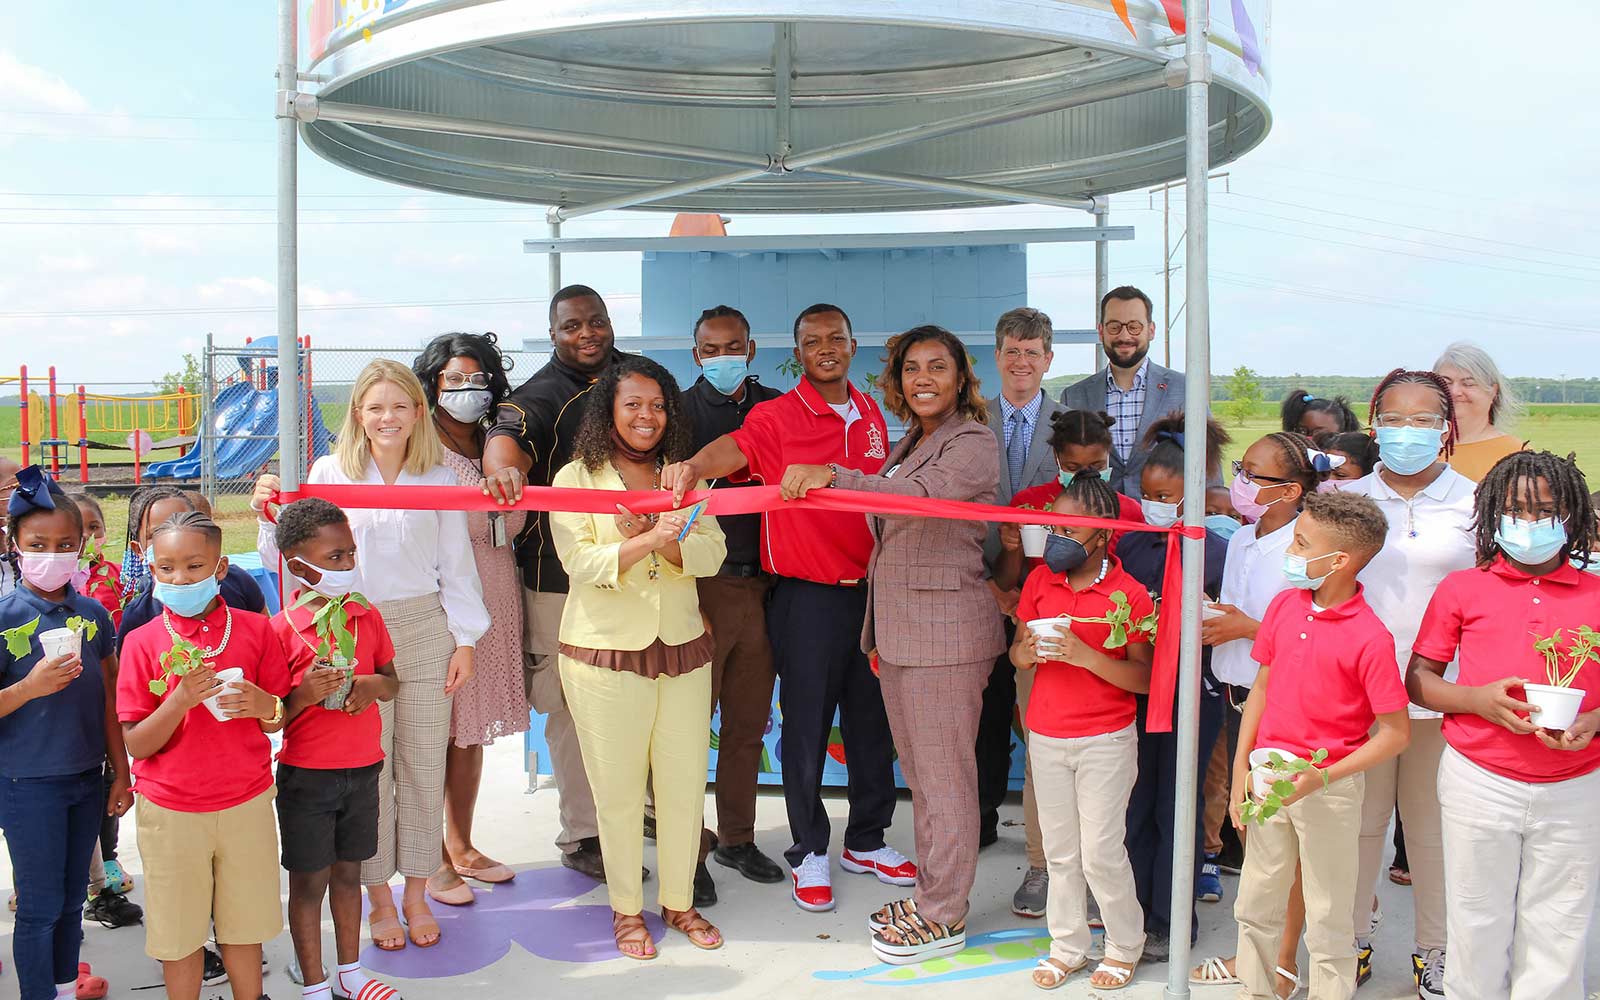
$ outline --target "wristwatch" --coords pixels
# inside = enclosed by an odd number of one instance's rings
[[[276,726],[282,722],[285,714],[285,708],[283,700],[281,698],[274,696],[274,713],[270,718],[265,720],[265,723],[270,726]]]

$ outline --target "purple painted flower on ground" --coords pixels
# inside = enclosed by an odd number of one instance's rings
[[[518,871],[514,881],[493,886],[474,885],[476,902],[459,908],[429,903],[442,931],[439,944],[424,949],[412,946],[390,953],[368,943],[361,954],[364,965],[376,973],[407,979],[439,979],[482,971],[510,953],[513,942],[527,952],[546,960],[589,963],[618,958],[608,905],[563,905],[596,889],[594,880],[559,865]],[[644,917],[653,937],[659,942],[666,930],[658,916],[647,912]]]

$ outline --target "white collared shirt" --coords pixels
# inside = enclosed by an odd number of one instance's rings
[[[1246,524],[1229,538],[1219,602],[1232,605],[1253,619],[1261,620],[1274,597],[1289,586],[1283,572],[1284,554],[1292,541],[1295,521],[1291,521],[1268,535],[1257,538],[1257,524]],[[1219,681],[1241,687],[1251,687],[1260,665],[1250,656],[1254,640],[1242,637],[1213,647],[1211,664],[1213,673]]]
[[[357,547],[361,593],[376,604],[437,594],[457,646],[474,646],[491,625],[468,532],[466,512],[351,508],[346,511]],[[341,471],[336,455],[317,459],[306,478],[308,483],[338,485],[383,485],[376,463],[370,457],[364,478],[355,484]],[[455,472],[442,464],[420,475],[402,471],[394,485],[460,485]],[[262,523],[258,531],[258,550],[266,567],[277,567],[279,558],[273,525]]]
[[[1357,577],[1364,588],[1366,600],[1394,637],[1398,662],[1404,678],[1425,610],[1441,580],[1450,573],[1475,565],[1475,543],[1473,527],[1475,483],[1448,467],[1435,480],[1408,501],[1397,494],[1381,476],[1381,462],[1372,474],[1346,485],[1342,492],[1367,496],[1376,502],[1389,522],[1385,545]],[[1412,704],[1409,711],[1411,718],[1436,719],[1442,715]],[[1457,665],[1452,661],[1444,676],[1454,681]]]

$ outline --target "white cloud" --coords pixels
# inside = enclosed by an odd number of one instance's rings
[[[247,277],[225,277],[198,287],[195,293],[203,300],[212,302],[223,299],[227,305],[256,304],[254,301],[246,302],[238,300],[245,299],[258,300],[272,294],[276,288],[274,284],[258,276]]]
[[[97,264],[96,260],[87,254],[81,253],[68,255],[45,253],[38,258],[39,269],[48,273],[83,273],[94,269]]]
[[[89,101],[65,80],[41,68],[22,62],[8,51],[0,50],[0,93],[6,94],[8,110],[32,110],[80,113],[90,111]]]

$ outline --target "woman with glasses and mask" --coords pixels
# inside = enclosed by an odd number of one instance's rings
[[[512,869],[484,855],[472,842],[473,815],[483,768],[483,749],[498,738],[519,734],[529,729],[529,712],[522,680],[522,604],[512,542],[523,529],[526,515],[521,510],[468,513],[468,533],[490,620],[489,630],[477,641],[474,675],[453,697],[445,780],[445,832],[441,864],[427,885],[430,897],[451,906],[472,902],[473,892],[464,879],[493,884],[512,880]],[[487,425],[498,404],[509,396],[508,363],[500,354],[494,334],[447,333],[432,340],[413,362],[413,369],[425,391],[433,423],[444,446],[443,463],[464,484],[478,484],[484,479],[482,456]]]
[[[1380,459],[1373,473],[1343,487],[1343,492],[1365,494],[1377,503],[1390,524],[1385,544],[1359,576],[1368,603],[1393,635],[1403,672],[1409,661],[1425,609],[1444,576],[1475,565],[1473,526],[1474,482],[1449,465],[1458,432],[1452,387],[1439,373],[1396,369],[1382,380],[1372,398],[1370,419]],[[1412,969],[1420,998],[1443,998],[1446,935],[1443,851],[1437,780],[1444,744],[1440,714],[1411,705],[1411,742],[1403,754],[1366,772],[1356,919],[1359,980],[1371,975],[1373,896],[1390,823],[1397,805],[1403,822],[1415,913],[1415,946]]]
[[[1321,480],[1316,451],[1305,437],[1293,432],[1274,432],[1254,442],[1232,466],[1233,477],[1229,490],[1232,505],[1247,522],[1229,538],[1218,604],[1207,607],[1201,627],[1202,644],[1212,648],[1211,669],[1217,681],[1229,686],[1233,710],[1224,712],[1228,745],[1237,746],[1241,707],[1259,667],[1250,654],[1260,622],[1273,598],[1290,585],[1284,575],[1284,557],[1293,537],[1293,526],[1305,496],[1317,491]],[[1278,994],[1288,997],[1298,985],[1298,948],[1306,917],[1298,879],[1291,893],[1278,962]],[[1190,981],[1199,984],[1238,984],[1235,959],[1210,958],[1191,971]]]

